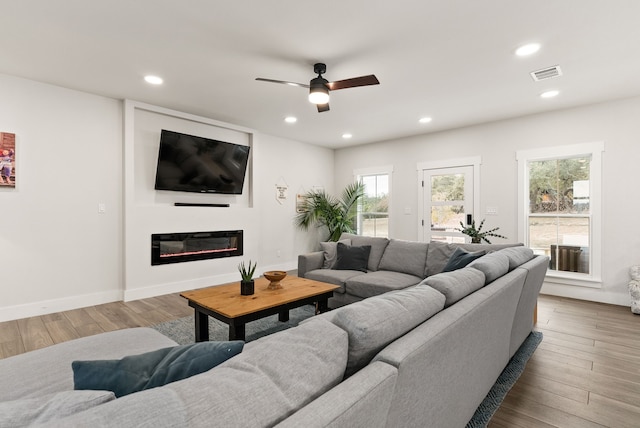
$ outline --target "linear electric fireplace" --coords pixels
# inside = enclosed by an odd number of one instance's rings
[[[158,265],[226,257],[239,256],[243,254],[243,230],[235,230],[233,231],[223,231],[180,233],[152,234],[151,251],[151,265]]]

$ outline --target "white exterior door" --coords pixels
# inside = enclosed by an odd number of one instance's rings
[[[423,203],[422,222],[423,238],[424,242],[437,241],[452,243],[462,243],[466,241],[465,235],[458,231],[461,222],[465,225],[473,219],[474,211],[474,166],[459,166],[434,169],[422,169],[422,179]]]

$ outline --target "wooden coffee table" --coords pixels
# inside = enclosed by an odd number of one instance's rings
[[[180,295],[188,300],[188,304],[195,309],[195,338],[197,342],[209,340],[208,315],[229,325],[229,340],[245,340],[245,323],[279,313],[279,321],[284,322],[289,320],[289,310],[307,304],[316,304],[316,313],[326,311],[328,298],[333,296],[333,291],[341,287],[335,285],[289,275],[281,281],[282,289],[268,290],[269,281],[263,277],[254,280],[255,284],[255,293],[251,295],[241,295],[239,282],[205,288],[181,293]]]

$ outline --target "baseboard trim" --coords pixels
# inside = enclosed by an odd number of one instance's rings
[[[0,322],[8,321],[60,312],[122,300],[123,294],[121,290],[112,290],[110,291],[102,292],[41,301],[5,307],[0,307]]]
[[[589,301],[630,307],[630,297],[628,292],[618,293],[604,290],[600,288],[591,288],[557,284],[544,282],[539,294],[543,294]]]

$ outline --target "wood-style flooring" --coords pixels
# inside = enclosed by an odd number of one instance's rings
[[[574,427],[578,428],[601,427],[640,427],[640,315],[634,315],[625,307],[540,295],[538,307],[538,322],[536,329],[544,333],[544,339],[528,363],[525,371],[490,422],[489,427]],[[112,330],[150,325],[190,315],[194,312],[177,293],[131,302],[118,302],[41,316],[0,323],[0,359],[65,341]]]

